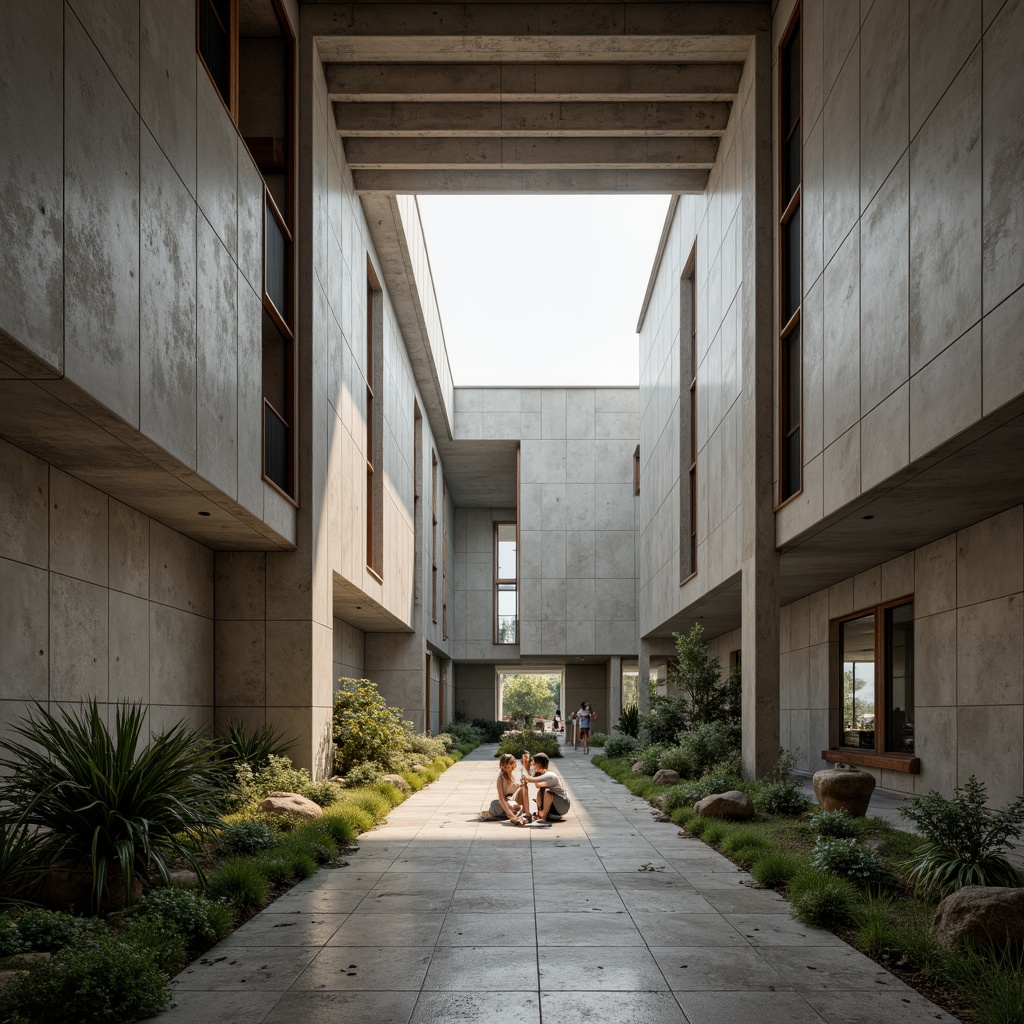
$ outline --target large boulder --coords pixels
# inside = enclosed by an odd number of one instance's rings
[[[870,773],[854,767],[837,767],[816,772],[813,777],[813,789],[819,804],[824,811],[844,810],[852,817],[866,817],[869,802],[876,783],[875,778]]]
[[[310,820],[317,819],[323,816],[323,809],[312,800],[295,793],[275,791],[269,794],[259,805],[259,811],[272,815],[301,820]]]
[[[633,773],[640,775],[644,775],[644,762],[639,760],[633,763],[632,768]]]
[[[673,770],[667,769],[659,769],[653,777],[653,782],[658,785],[673,785],[679,782],[679,773]]]
[[[943,899],[936,911],[933,923],[939,940],[945,945],[951,947],[961,942],[978,947],[994,945],[1000,949],[1008,947],[1024,949],[1024,888],[1007,887],[965,886]]]
[[[749,797],[743,792],[734,790],[718,794],[713,794],[695,803],[694,812],[699,815],[709,817],[748,819],[754,815],[754,807]]]
[[[399,774],[386,774],[381,777],[381,781],[388,783],[398,789],[405,794],[411,793],[411,787],[407,781]]]

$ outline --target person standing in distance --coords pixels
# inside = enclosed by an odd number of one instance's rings
[[[593,714],[589,705],[585,702],[581,702],[580,709],[576,712],[576,716],[579,729],[579,736],[584,748],[584,753],[589,755],[589,745],[591,725]]]

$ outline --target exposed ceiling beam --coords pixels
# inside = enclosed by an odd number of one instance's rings
[[[706,170],[652,170],[645,168],[624,170],[556,169],[546,168],[535,170],[360,170],[352,173],[356,193],[413,194],[624,194],[703,193],[708,179]]]
[[[718,138],[496,138],[352,138],[345,141],[344,146],[349,167],[354,170],[370,169],[383,170],[421,167],[427,169],[486,169],[591,168],[710,169],[714,164],[719,143]]]
[[[476,101],[534,102],[611,101],[727,101],[735,98],[742,70],[742,64],[604,64],[585,63],[565,65],[543,64],[395,64],[375,63],[333,63],[324,68],[330,100],[340,102],[369,102]]]
[[[343,137],[376,136],[440,136],[463,137],[498,135],[509,137],[534,135],[547,136],[703,136],[723,134],[727,126],[730,106],[727,102],[708,102],[699,103],[633,103],[611,102],[571,103],[334,103],[336,125]]]

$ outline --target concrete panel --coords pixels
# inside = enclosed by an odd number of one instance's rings
[[[803,383],[803,458],[807,463],[824,449],[824,307],[825,285],[824,279],[819,277],[809,291],[802,306]]]
[[[546,531],[553,530],[564,530],[566,526],[566,484],[542,484],[541,489],[541,528]]]
[[[983,359],[983,413],[988,414],[1024,392],[1024,347],[1021,343],[1020,325],[1024,320],[1024,288],[1021,288],[984,318],[982,325]]]
[[[563,439],[567,438],[566,425],[566,392],[562,390],[543,390],[542,395],[542,438],[547,439]]]
[[[869,299],[860,304],[860,372],[861,408],[865,411],[872,409],[909,378],[908,332],[909,296],[909,160],[905,157],[885,182],[863,216],[861,223],[861,289]]]
[[[957,533],[957,605],[962,606],[1020,593],[1024,588],[1024,507],[1018,505],[1004,513],[987,519]]]
[[[957,713],[957,784],[963,786],[972,773],[987,785],[988,806],[995,808],[1005,807],[1021,794],[1024,780],[1024,733],[1021,728],[1023,708],[1018,706],[960,707]]]
[[[215,607],[217,620],[263,619],[266,607],[266,567],[263,552],[216,552],[214,566]]]
[[[138,597],[110,590],[108,601],[109,627],[109,691],[108,698],[111,702],[126,701],[150,703],[150,650],[149,637],[150,611],[148,602]]]
[[[566,444],[566,481],[571,484],[587,484],[600,479],[600,475],[605,469],[600,455],[604,454],[602,445],[609,442],[595,442],[591,440],[568,440]]]
[[[194,198],[196,191],[196,70],[195,21],[196,5],[190,0],[140,0],[138,9],[140,26],[139,106],[141,117],[185,186]]]
[[[909,19],[910,28],[909,43],[910,76],[909,95],[910,135],[914,136],[925,122],[978,43],[981,32],[981,0],[910,0]]]
[[[103,586],[108,584],[108,500],[105,494],[51,466],[50,471],[50,570]]]
[[[566,617],[569,622],[583,623],[594,619],[596,611],[595,596],[595,580],[591,579],[570,579],[566,581]]]
[[[38,3],[4,5],[4,30],[0,35],[0,95],[15,100],[0,104],[0,137],[6,141],[0,149],[0,181],[4,182],[0,214],[0,236],[5,240],[0,256],[0,332],[6,332],[59,372],[63,367],[64,302],[63,257],[63,4],[57,0],[42,0]]]
[[[913,374],[979,320],[981,313],[981,75],[980,51],[972,56],[910,147],[910,363]]]
[[[239,268],[254,291],[261,293],[263,285],[263,241],[265,208],[264,181],[244,144],[238,147],[238,249],[237,260]],[[336,277],[341,277],[340,258],[336,270]]]
[[[565,525],[568,530],[593,530],[595,521],[595,485],[591,483],[581,483],[577,484],[569,483],[566,487],[566,508]]]
[[[635,538],[633,531],[597,531],[595,535],[595,556],[596,562],[595,573],[597,578],[610,579],[633,580],[635,576],[634,560]]]
[[[629,621],[635,619],[635,608],[634,587],[619,580],[608,580],[596,579],[595,584],[596,620],[601,621]]]
[[[951,535],[915,550],[915,618],[952,610],[957,607],[957,553],[956,536]]]
[[[139,3],[135,0],[68,0],[99,52],[133,105],[139,106],[139,36],[140,24]]]
[[[266,701],[268,706],[302,705],[310,700],[310,666],[312,662],[312,624],[307,621],[268,621],[266,627]]]
[[[106,588],[51,572],[49,591],[50,700],[77,702],[93,698],[105,703],[108,697],[108,601]]]
[[[854,607],[858,609],[866,609],[878,604],[881,599],[881,575],[880,566],[876,566],[864,572],[857,574],[854,578]]]
[[[597,484],[595,488],[595,525],[598,530],[633,530],[635,526],[635,498],[630,484]]]
[[[49,565],[48,510],[49,465],[0,438],[0,557],[6,557],[43,568]]]
[[[149,598],[149,563],[150,545],[149,536],[150,522],[148,517],[110,497],[108,504],[109,539],[108,546],[108,584],[111,589],[142,598]]]
[[[859,495],[861,471],[860,428],[858,423],[824,451],[824,511],[826,515],[838,509]]]
[[[210,619],[174,608],[150,603],[150,684],[151,700],[156,703],[204,707],[212,706],[214,661],[213,624]]]
[[[908,146],[909,62],[908,37],[908,0],[890,0],[886,3],[874,4],[863,25],[861,43],[861,207],[866,208],[879,188]]]
[[[619,412],[600,412],[595,413],[595,434],[598,439],[618,439],[628,441],[634,441],[639,436],[639,411]]]
[[[868,412],[861,421],[861,487],[866,491],[888,478],[907,465],[909,460],[909,434],[910,430],[909,407],[910,386],[905,382],[899,389]]]
[[[912,378],[910,386],[910,451],[912,460],[918,458],[964,429],[981,416],[981,329],[978,325],[934,359]]]
[[[566,438],[571,439],[586,439],[595,437],[595,392],[591,390],[581,390],[574,389],[566,391]]]
[[[541,624],[541,653],[548,655],[563,655],[567,653],[567,622],[563,620],[544,620]]]
[[[824,389],[824,441],[826,448],[860,419],[860,350],[859,343],[860,283],[859,232],[855,230],[847,237],[840,250],[826,268],[824,304],[825,313],[823,367]]]
[[[238,436],[237,500],[246,508],[262,519],[264,515],[264,484],[262,480],[263,398],[262,387],[262,300],[246,283],[240,272],[238,278],[237,396]],[[294,533],[294,522],[289,532]]]
[[[237,251],[238,206],[237,201],[237,155],[239,143],[237,132],[219,95],[203,65],[197,59],[195,67],[197,88],[197,199],[201,210],[223,243],[232,259],[236,259]]]
[[[143,128],[141,142],[141,249],[140,368],[141,372],[140,427],[151,438],[188,467],[196,466],[196,211],[193,199],[149,132]]]
[[[996,705],[1021,704],[1024,700],[1024,598],[1019,594],[957,609],[957,703],[962,706],[976,704]]]
[[[957,770],[956,759],[951,756],[951,752],[957,750],[957,709],[953,707],[923,707],[919,705],[916,710],[915,737],[915,752],[921,759],[921,773],[914,778],[915,793],[922,795],[933,789],[943,793],[951,794],[957,784]]]
[[[914,588],[914,552],[909,552],[881,564],[881,588],[880,597],[882,601],[889,601],[907,595],[913,594]]]
[[[546,581],[557,579],[564,579],[566,575],[566,531],[543,531],[541,535],[542,578]]]
[[[213,616],[213,555],[210,550],[153,520],[150,531],[150,600],[209,618]]]
[[[197,471],[231,497],[237,495],[238,479],[237,434],[238,422],[237,306],[238,288],[237,271],[227,251],[205,219],[200,217],[198,229],[198,262],[199,272],[197,346]]]
[[[0,646],[0,678],[4,679],[3,696],[10,699],[47,701],[48,697],[48,623],[49,583],[46,571],[20,562],[0,558],[0,634],[5,639]]]
[[[139,423],[139,122],[137,114],[73,14],[67,12],[65,29],[64,182],[65,208],[65,369],[68,377],[132,425]],[[97,138],[97,125],[103,125],[102,138]]]
[[[572,656],[592,654],[596,653],[596,624],[593,620],[581,621],[570,620],[566,623],[566,654]]]
[[[985,37],[983,48],[982,153],[983,174],[983,294],[985,311],[990,310],[1024,283],[1024,213],[1019,199],[1024,192],[1024,63],[1021,59],[1021,41],[1024,36],[1024,3],[1012,2],[1005,5]]]
[[[594,579],[596,571],[596,532],[589,530],[569,530],[566,534],[566,576],[570,579]]]
[[[219,707],[233,707],[260,706],[266,704],[266,629],[263,621],[217,621],[214,631],[215,643],[214,649],[217,703]]]
[[[823,11],[824,44],[823,81],[826,96],[839,77],[860,29],[860,13],[858,5],[847,0],[824,0]]]
[[[826,266],[837,251],[855,223],[860,211],[859,152],[860,148],[859,131],[860,124],[859,107],[860,85],[859,62],[859,43],[839,73],[834,87],[826,100],[823,121],[824,130],[823,141],[824,150],[823,169],[824,192],[828,199],[824,209],[824,259]]]

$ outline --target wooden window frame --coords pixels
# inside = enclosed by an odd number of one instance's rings
[[[786,49],[801,26],[801,8],[798,4],[780,41],[778,49],[778,137],[779,143],[777,168],[778,190],[778,306],[779,310],[778,353],[778,509],[797,497],[803,490],[803,406],[802,395],[803,373],[803,340],[801,324],[802,301],[802,236],[798,264],[801,270],[801,281],[796,309],[787,316],[784,305],[787,285],[788,248],[785,229],[794,216],[802,215],[802,145],[797,147],[797,158],[800,163],[796,173],[796,183],[792,195],[785,195],[785,158],[788,142],[794,133],[802,133],[803,43],[801,37],[796,55],[800,85],[799,105],[794,122],[787,134],[784,125],[785,103],[791,69],[784,58]],[[786,425],[786,411],[791,404],[789,390],[792,354],[787,343],[795,331],[799,331],[799,365],[797,375],[797,414],[795,424]],[[788,451],[790,437],[799,434],[796,471],[796,486],[790,491],[786,482],[791,474]]]
[[[830,621],[830,678],[829,682],[830,706],[829,748],[820,752],[823,760],[833,763],[845,763],[886,769],[906,773],[916,774],[920,772],[920,759],[917,753],[885,750],[887,686],[888,667],[886,657],[885,613],[892,609],[914,603],[914,595],[908,594],[891,600],[866,607]],[[844,623],[869,615],[874,615],[875,685],[875,750],[843,746],[843,707],[842,676],[843,654],[841,642],[841,628]]]
[[[698,436],[697,375],[698,371],[697,332],[696,244],[686,262],[680,281],[680,388],[686,385],[685,397],[680,394],[680,494],[682,498],[682,477],[685,470],[687,484],[688,528],[684,528],[682,515],[680,517],[680,587],[696,575],[698,570],[697,557],[698,538],[697,533],[697,476]],[[682,441],[684,417],[689,429],[689,450],[684,452]],[[684,324],[684,312],[688,303],[689,325]],[[684,302],[684,294],[689,303]]]
[[[448,637],[447,610],[447,561],[448,549],[447,526],[447,485],[442,472],[442,493],[441,524],[442,542],[441,565],[441,602],[442,616],[441,620],[442,632],[442,639],[446,641]]]
[[[431,616],[433,624],[437,625],[438,585],[437,535],[438,531],[437,500],[438,459],[436,452],[432,448],[431,505],[431,563],[432,567],[431,586]]]
[[[366,510],[366,564],[368,572],[379,582],[383,582],[383,475],[381,463],[383,455],[382,351],[383,345],[383,293],[368,254],[366,264],[366,353],[365,376],[366,399],[365,422],[366,488],[365,496]]]
[[[493,550],[493,576],[494,580],[493,595],[493,642],[495,646],[505,647],[518,645],[520,640],[519,631],[520,622],[519,609],[519,585],[518,568],[519,546],[519,532],[518,521],[501,520],[492,522]],[[499,590],[500,586],[514,586],[516,595],[516,615],[515,640],[511,642],[501,640],[499,625]],[[500,577],[499,572],[500,563],[499,554],[499,529],[503,526],[514,526],[516,535],[516,558],[515,575],[511,577]]]
[[[227,28],[228,44],[228,98],[224,97],[220,86],[206,62],[202,52],[201,28],[202,22],[202,11],[204,7],[213,7],[211,0],[196,0],[196,51],[202,66],[233,123],[237,124],[238,100],[238,83],[239,25],[238,0],[229,0],[229,24]]]

